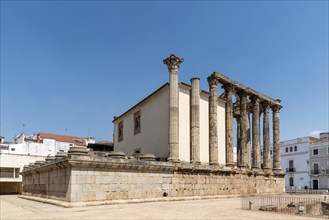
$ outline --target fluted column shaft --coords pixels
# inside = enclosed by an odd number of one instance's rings
[[[191,105],[190,112],[190,122],[191,126],[190,135],[190,162],[199,164],[200,162],[200,133],[199,129],[200,125],[200,99],[199,78],[192,78],[191,81],[192,88],[191,92],[190,101]]]
[[[210,89],[209,106],[209,164],[212,165],[217,165],[218,163],[218,150],[217,119],[217,105],[218,107],[217,101],[218,97],[217,96],[217,86],[218,82],[215,78],[211,77],[208,77],[209,89]]]
[[[233,149],[233,106],[232,99],[233,91],[233,87],[229,85],[224,85],[223,87],[225,90],[226,103],[225,106],[225,128],[226,136],[225,138],[226,142],[226,166],[234,166]]]
[[[247,109],[247,115],[246,119],[247,117],[246,126],[246,165],[249,169],[251,166],[251,138],[250,121],[250,113]]]
[[[183,62],[183,59],[179,58],[172,54],[167,58],[164,61],[168,68],[169,72],[169,128],[169,156],[168,160],[172,162],[179,162],[179,97],[178,78],[178,74],[179,64]]]
[[[244,91],[240,91],[238,92],[240,103],[240,140],[241,156],[240,160],[241,160],[240,166],[242,167],[246,167],[247,165],[247,148],[246,150],[247,144],[247,125],[248,121],[247,110],[247,95]]]
[[[273,170],[280,171],[281,171],[281,164],[280,145],[280,112],[281,106],[279,105],[277,105],[272,107],[273,119]]]
[[[242,164],[241,157],[242,159],[241,143],[240,134],[241,126],[240,115],[236,115],[238,116],[235,116],[237,124],[237,131],[236,135],[237,145],[237,165],[239,168]]]
[[[269,111],[270,107],[269,102],[265,101],[261,104],[263,104],[263,113],[264,111],[263,120],[263,168],[265,169],[269,169],[271,168],[270,161],[270,135],[269,116]]]
[[[259,107],[260,102],[258,97],[254,96],[252,98],[253,107],[252,122],[252,168],[255,169],[259,169],[261,168],[260,151],[260,129],[259,131],[260,125],[260,105]]]

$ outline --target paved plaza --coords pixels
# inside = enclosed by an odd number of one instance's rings
[[[0,205],[1,220],[12,219],[306,219],[310,220],[315,218],[310,218],[306,217],[265,212],[241,210],[241,198],[227,198],[200,200],[176,201],[126,204],[122,204],[98,206],[79,207],[73,208],[65,208],[44,203],[32,201],[20,198],[15,195],[2,195],[0,198]]]

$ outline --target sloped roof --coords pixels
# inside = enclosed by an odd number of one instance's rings
[[[78,146],[85,146],[87,145],[85,139],[80,137],[69,136],[56,134],[44,133],[45,132],[41,132],[37,133],[38,139],[40,138],[43,139],[53,139],[57,141],[71,143],[73,143]]]

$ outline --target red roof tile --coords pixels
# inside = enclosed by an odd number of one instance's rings
[[[38,134],[37,132],[38,139],[53,139],[57,141],[71,143],[73,143],[78,146],[85,146],[87,145],[85,139],[80,137],[68,136],[64,135],[52,134],[40,132]]]

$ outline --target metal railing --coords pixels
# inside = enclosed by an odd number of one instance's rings
[[[278,213],[305,216],[321,218],[325,218],[329,219],[329,200],[328,195],[324,195],[322,199],[312,198],[307,198],[299,196],[279,195],[270,195],[268,196],[252,196],[242,197],[242,206],[241,208],[245,210],[262,211],[274,212]]]
[[[285,192],[289,194],[315,194],[328,195],[329,198],[329,191],[325,189],[307,189],[300,187],[290,187],[285,189]]]
[[[318,169],[314,169],[316,170],[311,170],[311,174],[315,175],[320,174],[320,170]]]
[[[286,168],[286,172],[296,172],[296,168],[294,167],[288,167],[290,168]]]

